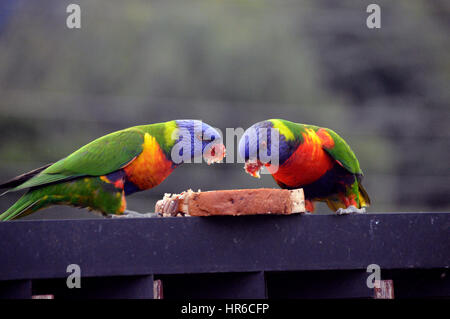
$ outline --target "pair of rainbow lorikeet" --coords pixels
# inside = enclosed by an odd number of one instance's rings
[[[107,216],[133,216],[137,214],[126,209],[126,196],[136,192],[145,190],[155,187],[168,177],[177,166],[188,160],[203,156],[208,163],[221,161],[226,154],[219,132],[207,124],[196,120],[175,120],[167,122],[133,127],[115,132],[99,138],[82,147],[65,158],[16,177],[0,185],[0,189],[6,190],[3,194],[14,191],[27,190],[25,194],[5,212],[0,215],[0,220],[5,221],[25,216],[52,205],[68,205],[87,208]],[[362,213],[370,203],[369,196],[361,184],[362,173],[357,158],[346,142],[332,130],[311,125],[299,124],[279,119],[273,119],[257,123],[245,131],[239,143],[239,153],[245,161],[245,171],[255,177],[259,177],[259,171],[265,166],[279,186],[286,189],[303,188],[305,193],[306,209],[310,212],[314,212],[314,201],[323,201],[336,213]],[[277,151],[277,164],[273,161],[262,161],[263,148]],[[261,133],[266,134],[263,143],[260,143]],[[273,132],[278,133],[276,141],[271,137]]]

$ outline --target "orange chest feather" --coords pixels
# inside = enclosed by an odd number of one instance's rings
[[[150,136],[149,134],[145,134],[142,153],[133,161],[127,166],[124,169],[128,179],[142,190],[149,189],[161,183],[173,170],[173,166],[171,161],[167,159],[154,137]]]
[[[275,179],[291,187],[295,187],[303,185],[307,185],[317,180],[325,174],[328,170],[332,168],[334,164],[332,158],[322,149],[322,142],[318,135],[313,130],[308,130],[303,134],[304,141],[290,157],[286,160],[284,164],[280,166],[277,172],[273,175]]]

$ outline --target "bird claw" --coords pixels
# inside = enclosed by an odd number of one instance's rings
[[[339,208],[336,212],[336,214],[340,215],[357,214],[362,214],[366,213],[366,211],[365,207],[363,207],[359,209],[352,205],[351,205],[345,209],[341,208]]]
[[[125,210],[123,214],[119,215],[110,215],[111,218],[152,218],[157,217],[160,215],[156,213],[140,213],[133,211]]]

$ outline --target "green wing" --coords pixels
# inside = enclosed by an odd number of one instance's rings
[[[332,130],[327,128],[322,128],[328,133],[329,133],[334,142],[334,146],[330,148],[323,146],[323,148],[331,157],[337,161],[346,169],[350,172],[354,174],[363,174],[358,161],[354,153],[349,146],[342,137]],[[313,126],[307,126],[316,131],[321,127]]]
[[[82,147],[70,155],[50,166],[34,177],[22,184],[10,190],[15,191],[27,188],[87,175],[94,176],[99,176],[108,174],[121,168],[128,164],[142,152],[144,139],[144,132],[136,128],[131,128],[115,132],[97,139],[90,143]]]

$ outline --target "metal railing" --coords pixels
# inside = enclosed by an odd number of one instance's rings
[[[16,221],[0,223],[0,298],[28,298],[45,295],[59,298],[151,298],[163,295],[165,299],[210,298],[374,298],[374,289],[368,286],[368,265],[380,266],[380,280],[392,280],[396,298],[419,297],[450,297],[450,281],[449,277],[450,251],[449,235],[450,213],[380,213],[348,216],[320,215],[264,216],[188,218],[115,219]],[[79,267],[79,288],[69,288],[67,284],[75,274],[67,269],[70,264]]]

